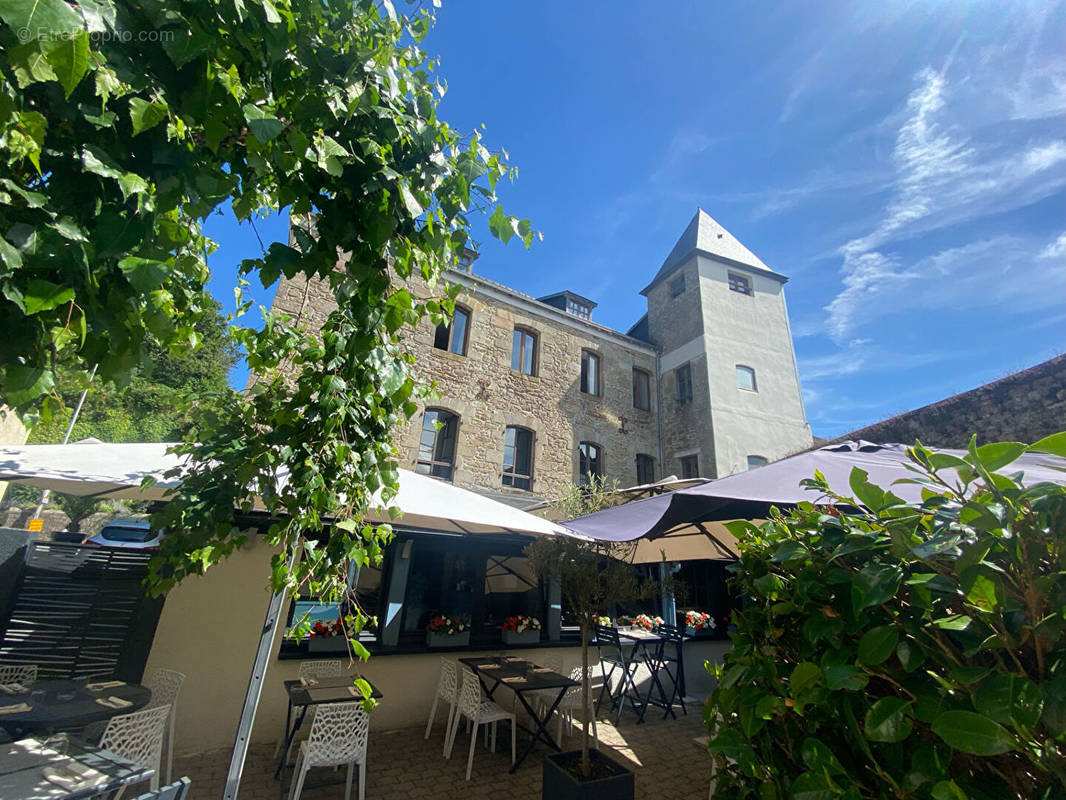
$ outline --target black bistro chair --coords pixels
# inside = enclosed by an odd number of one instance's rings
[[[672,687],[668,701],[664,718],[669,714],[673,714],[673,705],[675,698],[679,700],[683,713],[687,716],[687,710],[684,700],[684,675],[683,652],[684,634],[681,628],[675,625],[659,625],[658,632],[663,641],[663,645],[660,656],[661,670],[666,673],[672,683]]]
[[[617,708],[616,725],[631,688],[634,696],[638,694],[634,679],[634,673],[638,666],[645,661],[644,657],[634,652],[627,652],[615,627],[597,625],[596,630],[596,643],[599,650],[599,657],[603,682],[596,704],[596,712],[599,713],[605,691],[611,699],[611,711]],[[617,690],[611,691],[611,678],[617,670],[621,673]]]

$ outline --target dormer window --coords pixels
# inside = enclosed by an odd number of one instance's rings
[[[591,315],[591,309],[589,305],[570,298],[567,302],[567,313],[583,319],[590,319]]]
[[[454,268],[458,271],[468,273],[472,273],[472,266],[478,255],[476,252],[468,248],[464,248],[462,255],[460,255]]]
[[[676,298],[685,292],[685,279],[684,272],[672,280],[669,285],[671,296],[672,298]]]

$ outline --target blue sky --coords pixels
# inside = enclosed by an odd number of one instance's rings
[[[483,244],[475,271],[535,296],[569,288],[599,301],[595,320],[625,331],[645,310],[639,291],[652,277],[698,207],[704,208],[773,269],[791,277],[786,289],[808,417],[815,435],[833,436],[968,389],[1055,356],[1066,349],[1066,35],[1066,2],[793,2],[782,4],[695,2],[533,3],[445,0],[425,49],[437,55],[449,88],[440,113],[455,126],[469,131],[483,124],[489,148],[506,148],[520,172],[518,181],[499,190],[507,212],[529,217],[545,239],[526,252],[517,242],[502,247],[481,224],[474,233]],[[253,231],[219,216],[207,228],[222,246],[212,260],[215,293],[228,302],[236,263],[259,249]],[[285,220],[277,218],[257,223],[264,240],[285,239]],[[269,305],[273,291],[260,291],[257,296]]]

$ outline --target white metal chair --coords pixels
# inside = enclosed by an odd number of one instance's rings
[[[359,764],[359,800],[364,800],[369,720],[369,716],[359,702],[345,702],[320,705],[307,740],[301,743],[288,800],[298,800],[308,771],[311,767],[348,765],[348,769],[345,793],[345,800],[350,800],[354,766]]]
[[[184,777],[179,779],[175,782],[161,788],[157,791],[152,791],[141,795],[134,800],[185,800],[188,794],[191,783],[188,777]]]
[[[0,683],[25,682],[31,682],[37,680],[37,673],[38,669],[37,665],[31,664],[0,664]]]
[[[556,713],[558,717],[558,725],[556,735],[556,743],[561,746],[563,721],[565,716],[568,734],[572,734],[573,728],[573,714],[575,710],[580,710],[582,702],[582,686],[578,685],[567,690],[556,708]],[[588,715],[596,748],[599,749],[599,743],[595,709],[595,698],[591,685],[592,667],[590,665],[588,675],[582,676],[582,666],[576,666],[571,671],[570,676],[571,680],[582,682],[589,681],[589,706],[584,713]],[[554,695],[546,704],[550,704],[554,699]]]
[[[308,679],[339,676],[346,673],[348,662],[343,659],[324,659],[320,660],[301,661],[297,675],[297,679]],[[277,758],[281,747],[288,735],[288,729],[284,728],[281,737],[278,741],[274,753],[274,758]],[[311,706],[306,712],[303,722],[307,724],[313,722],[316,706]],[[286,763],[290,760],[292,748],[296,745],[292,742],[285,758]]]
[[[441,669],[436,693],[431,708],[424,738],[428,741],[437,711],[439,702],[444,699],[449,705],[448,717],[445,729],[445,738],[443,750],[446,752],[452,724],[458,704],[458,683],[456,662],[449,658],[441,657]]]
[[[170,705],[162,705],[152,708],[114,717],[111,717],[100,741],[100,747],[116,755],[153,770],[153,775],[150,780],[151,791],[158,791],[160,782],[160,773],[163,741],[170,710]]]
[[[169,784],[172,780],[173,746],[177,699],[186,676],[182,673],[169,669],[159,668],[153,674],[147,685],[151,690],[151,698],[147,707],[152,708],[168,704],[170,708],[165,739],[167,756],[164,780]]]
[[[491,747],[495,753],[497,723],[502,720],[509,720],[511,727],[511,756],[513,765],[516,759],[516,721],[515,714],[505,710],[496,703],[482,698],[481,685],[476,675],[470,670],[464,667],[462,671],[462,685],[460,691],[458,708],[452,722],[445,753],[446,757],[450,758],[461,718],[465,717],[471,724],[471,735],[466,776],[466,780],[470,780],[475,746],[479,725],[491,725]]]

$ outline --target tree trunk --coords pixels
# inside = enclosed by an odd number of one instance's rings
[[[589,674],[589,626],[587,622],[583,622],[581,626],[582,660],[582,727],[581,770],[584,777],[588,779],[591,774],[591,770],[589,758],[589,705],[590,697]]]

